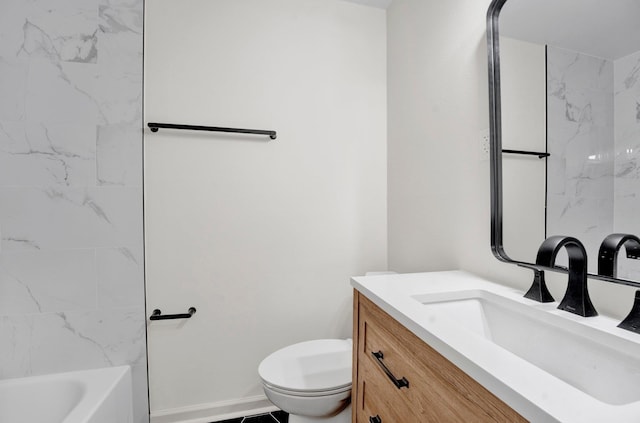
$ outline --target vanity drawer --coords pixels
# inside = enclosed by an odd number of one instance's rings
[[[358,305],[354,311],[358,313],[357,332],[357,352],[354,357],[357,361],[357,391],[362,387],[365,391],[356,393],[356,412],[379,414],[384,423],[383,413],[388,415],[388,421],[399,423],[452,422],[526,422],[525,419],[417,337],[407,329],[361,294],[357,293]],[[406,378],[409,387],[397,388],[373,354],[379,352],[384,356],[381,360],[396,379]],[[365,419],[356,419],[358,423],[369,423],[368,414]],[[376,410],[374,399],[379,405]],[[399,416],[400,409],[404,414]]]
[[[401,392],[389,389],[389,381],[384,374],[378,370],[372,362],[363,362],[359,372],[358,387],[358,397],[354,402],[359,411],[356,423],[385,423],[398,422],[409,423],[420,422],[418,416],[414,414],[413,409],[403,397]]]

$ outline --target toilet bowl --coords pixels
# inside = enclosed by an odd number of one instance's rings
[[[289,414],[289,423],[351,423],[351,411],[350,402],[352,378],[352,339],[343,340],[337,339],[323,339],[298,343],[279,350],[266,357],[260,364],[258,370],[266,396],[276,406]]]

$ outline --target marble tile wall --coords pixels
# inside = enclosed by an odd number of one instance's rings
[[[615,122],[615,197],[614,216],[615,228],[617,232],[629,233],[640,236],[640,190],[640,59],[640,52],[616,60],[614,64]],[[629,279],[640,280],[640,260],[627,260],[622,253],[618,260],[618,276]]]
[[[142,76],[143,0],[3,0],[0,4],[0,379],[126,364],[133,366],[136,422],[148,422],[147,407],[143,259],[142,194]]]
[[[548,81],[548,146],[551,156],[548,162],[547,234],[565,234],[575,236],[585,244],[590,258],[589,272],[597,273],[597,252],[602,239],[610,233],[619,232],[640,235],[640,223],[637,218],[640,214],[640,109],[640,52],[613,61],[593,57],[549,46],[547,55]],[[618,277],[640,281],[640,260],[627,260],[622,253],[618,261]]]
[[[549,46],[547,50],[547,108],[548,150],[551,155],[548,160],[547,177],[547,235],[574,235],[585,244],[590,258],[596,257],[600,242],[613,230],[614,163],[613,62],[607,60]],[[589,271],[595,273],[597,269],[597,259],[589,261]],[[566,265],[566,256],[558,263]]]

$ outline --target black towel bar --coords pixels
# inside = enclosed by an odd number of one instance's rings
[[[190,307],[187,313],[180,314],[162,315],[161,310],[157,309],[154,309],[151,316],[150,315],[150,320],[159,320],[182,319],[187,319],[192,317],[196,312],[196,307]]]
[[[268,130],[246,129],[238,128],[216,127],[193,125],[161,123],[150,122],[147,125],[152,132],[157,132],[160,128],[184,130],[205,131],[217,132],[236,133],[248,134],[265,135],[269,136],[272,140],[277,138],[276,131]]]
[[[513,154],[526,155],[532,155],[537,156],[541,159],[550,156],[550,153],[542,152],[527,151],[519,150],[503,149],[502,152],[505,153]]]

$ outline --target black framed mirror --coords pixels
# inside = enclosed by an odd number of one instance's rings
[[[493,0],[487,14],[490,125],[491,243],[493,254],[501,261],[534,269],[537,249],[547,236],[558,235],[575,237],[584,244],[588,254],[590,278],[640,287],[640,260],[636,260],[631,247],[627,246],[627,257],[621,252],[615,276],[598,275],[599,246],[610,233],[640,234],[640,170],[640,19],[640,0]],[[554,270],[566,272],[561,262]]]

